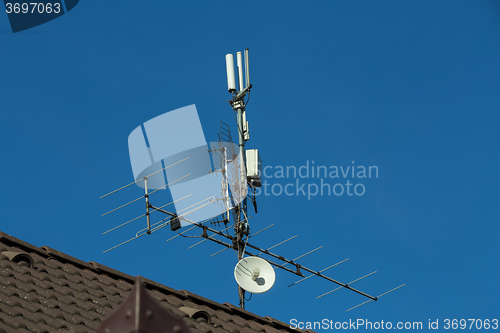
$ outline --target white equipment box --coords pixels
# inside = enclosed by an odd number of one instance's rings
[[[247,149],[246,152],[246,161],[247,179],[251,187],[255,188],[256,187],[261,187],[262,163],[258,150],[259,149]]]

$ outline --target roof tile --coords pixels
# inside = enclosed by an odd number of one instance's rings
[[[39,248],[0,232],[0,332],[53,332],[60,330],[75,332],[95,332],[101,322],[122,304],[130,292],[134,280],[131,276],[94,262],[87,263],[48,247]],[[169,311],[183,317],[192,333],[267,333],[298,332],[281,322],[268,317],[261,317],[228,303],[221,304],[184,290],[179,291],[150,280],[142,278],[143,282],[154,298]],[[34,268],[27,267],[12,263],[6,256],[1,254],[4,251],[26,252],[33,258]],[[196,320],[189,317],[180,307],[190,307],[205,311],[210,315],[211,324],[200,318]]]
[[[250,328],[248,321],[237,315],[233,315],[232,317],[232,321],[237,325],[242,328],[245,327]]]
[[[194,323],[196,329],[201,331],[205,333],[214,333],[212,332],[216,329],[213,326],[208,324],[204,322],[199,322],[195,321]]]
[[[242,328],[238,326],[231,322],[228,322],[224,324],[223,327],[226,331],[233,333],[240,333]]]
[[[218,327],[214,329],[213,333],[227,333],[230,332],[222,327]]]
[[[221,320],[226,323],[230,321],[232,318],[231,314],[221,310],[217,310],[219,311],[216,311],[216,316]]]
[[[253,331],[261,332],[265,332],[265,326],[260,323],[257,322],[253,320],[251,320],[248,322],[250,327]]]

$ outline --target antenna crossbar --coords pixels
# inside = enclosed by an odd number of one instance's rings
[[[177,237],[181,236],[189,231],[194,229],[199,226],[197,225],[195,225],[181,232],[178,232],[178,234],[168,239],[167,238],[167,242],[172,240],[176,238]],[[211,220],[216,217],[212,217],[207,219],[202,222],[199,223],[201,227],[204,223],[205,223]]]
[[[203,237],[216,243],[224,246],[228,249],[231,248],[237,250],[237,249],[238,248],[231,244],[229,244],[220,240],[207,235],[205,232],[202,236]],[[281,268],[289,272],[297,275],[302,276],[300,272],[299,273],[293,270],[286,267],[281,267],[281,265],[266,259],[270,264]],[[250,256],[257,257],[256,255],[245,250],[244,253]],[[213,230],[208,230],[211,231]]]
[[[211,240],[213,236],[215,236],[215,234],[210,236],[207,237],[209,238],[206,238],[194,244],[187,248],[190,249],[206,241],[207,240]],[[230,226],[222,230],[223,231],[224,231],[234,226],[235,225],[230,225]]]
[[[299,271],[302,269],[308,272],[325,279],[329,281],[337,284],[343,287],[366,297],[376,301],[377,297],[372,296],[348,285],[324,275],[319,271],[315,271],[285,258],[276,254],[269,252],[268,250],[262,249],[252,244],[246,243],[246,247],[247,246],[270,256],[295,266],[297,270],[294,271],[281,265],[269,262],[274,265],[300,276],[305,276]],[[234,242],[234,237],[225,234],[221,232],[206,226],[202,226],[197,223],[193,223],[203,228],[203,232],[202,236],[219,244],[228,247],[234,248],[234,247],[217,239],[207,236],[207,230],[224,237]],[[244,251],[244,253],[254,256],[253,254],[248,253],[248,251]]]

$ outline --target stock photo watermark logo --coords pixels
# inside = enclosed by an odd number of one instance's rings
[[[4,0],[5,8],[13,33],[19,32],[25,30],[38,26],[53,20],[67,13],[75,7],[79,2],[79,0],[40,0],[32,2],[30,1],[20,1]]]
[[[147,121],[133,130],[129,136],[128,143],[130,160],[135,181],[139,187],[145,188],[144,176],[147,177],[147,190],[164,190],[169,189],[177,215],[181,217],[181,228],[193,222],[199,222],[219,215],[229,210],[242,201],[247,195],[246,179],[239,174],[239,164],[238,146],[231,142],[215,142],[207,143],[195,105],[191,105],[165,113]]]
[[[350,165],[316,165],[314,161],[307,160],[304,164],[297,166],[293,165],[283,166],[265,166],[262,170],[262,187],[255,189],[255,196],[303,196],[310,200],[314,197],[319,196],[363,196],[366,192],[365,180],[379,177],[379,170],[377,166],[371,165],[372,166],[358,165],[352,160]]]

